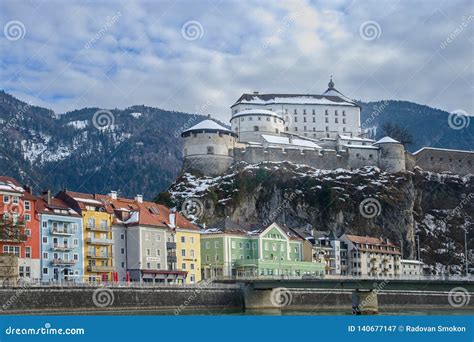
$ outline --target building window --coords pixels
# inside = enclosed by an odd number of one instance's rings
[[[29,211],[30,209],[30,202],[28,201],[24,201],[24,207],[26,211]]]
[[[123,248],[121,248],[121,253],[122,255],[125,254],[125,249]]]
[[[214,147],[210,146],[208,146],[207,149],[207,154],[214,154]]]
[[[46,267],[43,268],[43,273],[44,275],[48,275],[48,268]]]
[[[326,108],[325,113],[325,115],[328,115],[328,110]]]
[[[182,270],[185,270],[186,268],[186,264],[184,263],[182,263]]]
[[[43,221],[42,226],[43,228],[47,228],[47,226],[48,226],[46,221]]]
[[[294,122],[298,122],[298,120],[296,116],[294,119]]]
[[[210,249],[210,242],[206,242],[206,249]]]
[[[231,248],[234,249],[236,248],[236,244],[235,241],[232,241],[231,244]]]
[[[325,128],[327,133],[329,131],[329,127],[327,126]],[[329,136],[328,135],[328,137],[329,137]]]
[[[147,248],[146,251],[146,256],[150,256],[151,254],[151,252],[149,248]]]
[[[43,259],[48,259],[49,257],[48,252],[43,252]]]
[[[29,236],[27,237],[31,236],[31,230],[30,229],[26,229],[25,232],[26,236]]]
[[[18,204],[19,202],[19,197],[17,196],[13,196],[12,199],[12,203],[14,204]]]
[[[219,248],[219,241],[215,241],[215,248]]]
[[[43,236],[42,239],[43,244],[47,244],[48,242],[48,237],[47,236]]]
[[[5,203],[9,203],[9,196],[5,195],[3,197],[3,202]]]
[[[125,236],[126,235],[122,233],[121,235],[120,233],[120,239],[123,240],[124,240]]]
[[[185,243],[185,238],[183,235],[181,238],[181,242],[184,243]]]
[[[27,258],[31,258],[31,247],[27,246],[26,248],[25,246],[25,257]]]
[[[338,118],[335,118],[335,123],[338,123]]]
[[[342,112],[343,117],[344,116],[346,116],[346,113],[344,109]]]
[[[151,269],[151,263],[149,262],[146,263],[146,268],[149,269]]]
[[[294,113],[296,116],[297,112],[297,109],[294,109]]]
[[[338,114],[338,110],[335,110],[335,116],[339,115]]]
[[[315,109],[312,110],[312,115],[315,115]]]
[[[184,249],[181,250],[181,254],[184,258],[186,255],[186,250]]]

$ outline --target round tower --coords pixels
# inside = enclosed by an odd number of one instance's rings
[[[236,142],[237,134],[219,124],[211,119],[207,119],[184,131],[181,135],[183,139],[183,154],[184,158],[183,171],[196,171],[204,175],[218,175],[224,173],[230,166],[233,162],[233,150]]]
[[[231,121],[231,130],[238,135],[239,142],[262,142],[261,136],[264,134],[267,135],[280,135],[284,130],[284,120],[282,114],[278,114],[273,111],[262,109],[246,109],[233,114]]]
[[[387,136],[374,143],[375,146],[379,147],[379,165],[381,169],[390,172],[395,172],[406,171],[405,156],[405,150],[404,145],[397,141]]]

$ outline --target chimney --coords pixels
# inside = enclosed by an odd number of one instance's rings
[[[253,94],[254,95],[259,95],[259,92],[258,91],[254,91]]]
[[[48,190],[43,190],[42,195],[43,199],[47,202],[48,205],[51,204],[51,192],[48,188]]]
[[[138,195],[138,193],[135,197],[135,201],[139,203],[143,203],[143,197],[142,195]]]
[[[172,209],[171,208],[169,216],[169,220],[171,228],[175,228],[176,226],[176,214],[174,210]]]
[[[110,191],[109,196],[111,199],[116,200],[117,198],[117,191]]]
[[[28,185],[24,185],[23,187],[27,193],[31,194],[32,196],[33,192],[32,187]]]

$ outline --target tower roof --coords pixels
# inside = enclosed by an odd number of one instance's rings
[[[229,133],[235,135],[235,133],[211,119],[207,119],[182,132],[182,136],[184,133],[191,132],[201,131],[210,132],[222,132]]]
[[[400,144],[400,142],[388,136],[386,136],[374,143],[374,145],[377,144],[391,143],[395,143]]]

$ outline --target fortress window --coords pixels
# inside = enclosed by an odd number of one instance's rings
[[[434,157],[430,157],[430,161],[433,161],[434,159]]]
[[[373,155],[371,154],[369,154],[369,159],[373,159]]]
[[[344,116],[346,116],[346,113],[344,109],[342,112],[343,117]]]
[[[329,122],[329,118],[325,118],[325,122],[328,123]]]
[[[315,115],[315,109],[312,110],[312,115]]]
[[[306,133],[307,129],[307,126],[304,126],[304,130]]]
[[[267,117],[266,120],[269,121],[270,121],[270,117]]]
[[[274,118],[274,123],[276,123],[276,118]]]
[[[259,127],[258,126],[254,126],[254,131],[259,131]]]
[[[294,131],[298,131],[298,128],[296,127],[294,127]]]
[[[214,154],[214,147],[212,146],[208,146],[207,149],[207,154]]]
[[[253,119],[250,115],[249,120],[250,121],[254,120]]]
[[[328,131],[329,133],[329,127],[327,126],[325,128],[327,133]]]
[[[439,158],[439,161],[443,161],[443,158]]]
[[[314,128],[313,126],[313,132],[317,131],[316,130],[315,126]]]
[[[315,123],[315,117],[313,117],[312,120],[313,123]]]
[[[343,122],[343,124],[346,124],[346,119],[344,117]]]
[[[285,131],[288,131],[290,129],[287,127],[285,127]]]
[[[193,138],[197,137],[197,133],[193,133]]]
[[[295,108],[294,110],[294,114],[296,115],[297,114],[297,110]]]
[[[303,109],[303,115],[306,115],[306,109]]]
[[[343,132],[346,132],[346,128],[344,126],[343,128]]]
[[[275,130],[278,135],[279,131],[278,128],[277,130],[276,128]]]
[[[313,134],[313,137],[316,138],[316,134]]]
[[[338,123],[338,118],[335,118],[335,123]]]
[[[298,122],[297,117],[295,117],[294,120],[294,122]]]
[[[325,115],[328,115],[328,110],[326,108],[325,113]]]
[[[288,114],[288,109],[285,109],[285,114]]]
[[[335,110],[335,116],[339,115],[338,114],[338,110]]]
[[[306,122],[306,117],[304,117],[303,120],[303,122]]]
[[[259,121],[261,121],[261,117],[259,115],[258,120]]]
[[[244,121],[244,118],[242,116],[241,121]]]
[[[327,132],[326,137],[329,138],[330,136],[329,132],[328,134]]]

